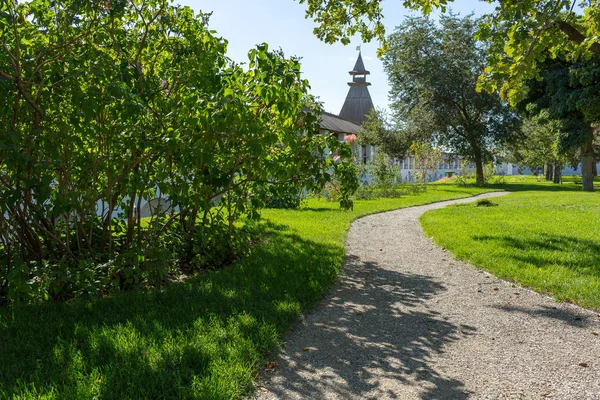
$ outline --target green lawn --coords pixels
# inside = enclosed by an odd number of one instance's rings
[[[600,192],[582,193],[575,184],[549,186],[541,183],[538,190],[515,193],[492,200],[499,206],[477,207],[473,204],[455,206],[429,212],[422,216],[421,221],[426,233],[434,238],[437,244],[446,248],[459,258],[467,261],[497,276],[554,296],[559,300],[568,301],[600,311]]]
[[[579,185],[581,184],[582,179],[581,175],[575,175],[571,176],[563,176],[562,179],[564,183],[570,182],[575,183]],[[597,175],[594,179],[595,184],[600,183],[600,174],[598,177]]]
[[[157,289],[124,293],[107,298],[6,308],[0,310],[0,398],[77,399],[105,398],[110,399],[140,398],[169,399],[179,398],[212,399],[238,398],[251,389],[253,380],[271,352],[278,346],[283,335],[302,313],[314,306],[337,278],[344,255],[344,240],[351,221],[362,215],[398,208],[473,195],[486,190],[471,188],[460,188],[450,185],[431,185],[427,192],[400,198],[356,202],[354,212],[340,211],[337,204],[312,199],[304,209],[295,211],[267,210],[259,227],[263,237],[247,258],[225,269],[201,275]]]

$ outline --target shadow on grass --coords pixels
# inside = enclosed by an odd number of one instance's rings
[[[561,184],[543,183],[538,183],[518,182],[516,183],[507,183],[488,185],[489,188],[491,188],[513,192],[528,191],[562,192],[580,192],[582,191],[581,187],[570,183]]]
[[[313,212],[322,213],[336,211],[340,212],[344,212],[344,210],[339,207],[339,202],[331,202],[329,203],[335,206],[331,208],[322,207],[318,208],[314,207],[301,207],[292,211],[296,212]]]
[[[527,307],[511,305],[493,305],[492,307],[499,309],[503,311],[513,313],[517,312],[536,318],[547,318],[557,320],[572,326],[582,328],[589,326],[590,324],[586,316],[579,312],[563,308],[551,307],[545,306]]]
[[[466,188],[478,189],[482,189],[482,187],[472,186],[463,187],[457,186],[445,186],[448,184],[444,184],[444,186],[440,185],[435,188],[437,192],[456,193],[460,194],[464,197],[471,196],[476,196],[485,193],[485,191],[473,193],[469,193],[464,190]],[[501,191],[502,187],[497,187],[498,191]],[[455,200],[453,199],[448,199],[448,201]],[[451,188],[454,187],[455,189]]]
[[[264,223],[260,226],[267,239],[264,245],[256,248],[248,258],[223,270],[195,277],[157,289],[125,293],[108,298],[57,304],[12,307],[0,310],[0,399],[20,395],[29,398],[54,392],[60,398],[200,398],[205,399],[238,397],[248,390],[263,357],[276,346],[283,332],[306,310],[325,294],[337,276],[343,255],[343,247],[315,243],[304,240],[283,226]]]
[[[532,265],[538,268],[546,268],[556,265],[573,270],[575,272],[600,278],[600,242],[566,235],[543,233],[534,238],[521,238],[508,235],[474,235],[473,240],[478,241],[494,242],[495,246],[503,249],[504,256],[515,261]],[[577,257],[569,256],[577,253]]]
[[[416,311],[415,307],[447,289],[429,276],[405,274],[387,269],[375,263],[365,263],[355,257],[347,260],[346,273],[342,281],[334,287],[325,304],[317,313],[308,317],[302,330],[287,347],[285,359],[278,368],[279,372],[268,385],[271,391],[279,398],[299,398],[314,399],[327,397],[372,399],[385,398],[402,398],[407,392],[398,392],[398,383],[411,385],[418,382],[421,399],[466,399],[470,395],[461,381],[444,375],[429,362],[432,355],[443,351],[446,345],[474,333],[475,328],[469,326],[452,324],[436,312]],[[308,346],[312,351],[305,351],[304,346]]]

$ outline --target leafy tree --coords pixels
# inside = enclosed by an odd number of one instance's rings
[[[562,155],[579,151],[581,156],[582,172],[582,186],[584,190],[593,190],[593,169],[597,151],[595,142],[596,128],[599,121],[600,103],[600,59],[595,57],[585,61],[573,63],[561,58],[547,59],[540,67],[542,79],[532,79],[526,82],[528,95],[517,105],[521,108],[525,109],[531,114],[545,113],[549,118],[557,120],[559,125],[558,146],[557,152]]]
[[[518,101],[524,90],[523,81],[537,76],[537,66],[550,54],[566,51],[573,57],[582,54],[600,53],[600,2],[596,0],[532,0],[528,1],[516,0],[504,0],[497,2],[486,0],[497,5],[495,10],[484,18],[479,30],[479,36],[491,43],[487,65],[481,80],[482,87],[492,91],[501,87],[503,92],[512,103]],[[353,35],[360,34],[364,42],[376,38],[386,45],[382,0],[299,0],[307,5],[306,16],[312,19],[318,24],[314,32],[317,37],[329,43],[337,41],[347,44]],[[445,9],[453,0],[402,0],[403,5],[410,9],[419,10],[427,14],[434,9]]]
[[[406,128],[420,137],[429,137],[439,145],[445,146],[455,152],[474,161],[476,168],[477,184],[484,184],[483,165],[491,156],[490,152],[495,145],[509,139],[516,131],[519,119],[495,93],[482,93],[476,91],[477,76],[485,64],[485,48],[474,40],[476,21],[469,17],[461,19],[453,15],[441,17],[439,26],[426,17],[410,17],[389,37],[389,48],[384,54],[383,61],[391,86],[390,96],[395,115]]]
[[[381,110],[371,110],[362,126],[357,139],[362,143],[377,147],[377,153],[372,174],[377,182],[389,182],[386,187],[390,186],[397,172],[393,171],[393,160],[402,160],[408,153],[415,158],[416,180],[425,183],[434,175],[442,158],[442,151],[438,148],[434,148],[429,140],[431,136],[424,135],[402,121],[398,121],[395,126],[390,123],[385,112]]]
[[[560,128],[560,121],[549,119],[547,112],[544,111],[539,114],[524,120],[522,128],[523,134],[519,141],[509,145],[510,161],[520,165],[524,165],[533,170],[545,169],[547,180],[552,180],[556,183],[560,183],[561,179],[562,169],[565,165],[576,165],[578,152],[574,151],[568,152],[560,151],[560,138],[562,134]]]
[[[360,143],[373,146],[377,148],[378,153],[383,153],[392,159],[403,159],[412,143],[416,139],[415,134],[407,129],[403,129],[397,124],[392,124],[385,111],[372,109],[367,115],[365,120],[362,125],[357,138]]]
[[[410,148],[410,154],[414,156],[415,164],[415,174],[417,180],[424,184],[431,180],[437,173],[439,166],[443,159],[443,155],[441,150],[439,147],[435,148],[429,142],[420,142],[414,141]]]
[[[386,197],[392,189],[396,182],[399,175],[399,169],[388,155],[382,152],[377,152],[373,161],[367,165],[367,169],[373,181],[372,184],[375,188],[381,190],[382,197]]]

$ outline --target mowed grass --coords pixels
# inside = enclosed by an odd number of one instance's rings
[[[515,193],[491,200],[499,206],[478,207],[473,204],[455,206],[428,212],[422,216],[421,223],[427,235],[432,236],[437,244],[447,249],[460,259],[465,260],[497,276],[529,287],[537,291],[555,296],[558,300],[571,302],[600,311],[600,192],[583,192],[574,184],[550,187],[540,184],[539,190]],[[553,190],[547,192],[544,187]]]
[[[0,398],[15,399],[226,399],[239,398],[251,391],[254,379],[282,338],[302,313],[311,309],[328,290],[340,272],[344,255],[344,240],[351,221],[366,214],[473,195],[487,190],[472,188],[458,188],[451,185],[431,185],[427,192],[395,199],[357,201],[353,211],[341,211],[337,204],[312,199],[303,210],[266,210],[258,227],[262,240],[252,250],[248,257],[225,269],[200,275],[157,289],[124,293],[105,298],[5,308],[0,310]]]
[[[581,175],[573,175],[571,176],[563,176],[562,179],[563,183],[574,183],[580,185],[582,181],[582,179]],[[594,177],[594,183],[597,187],[599,182],[600,184],[600,175]]]

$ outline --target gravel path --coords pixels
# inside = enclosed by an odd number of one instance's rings
[[[318,308],[306,317],[288,337],[283,351],[274,361],[276,367],[263,371],[257,399],[564,399],[575,400],[600,398],[600,315],[569,304],[558,304],[552,299],[500,280],[455,259],[423,235],[418,219],[426,211],[455,203],[470,202],[482,197],[500,196],[506,193],[489,193],[478,197],[411,208],[365,217],[353,223],[348,236],[345,274]]]

